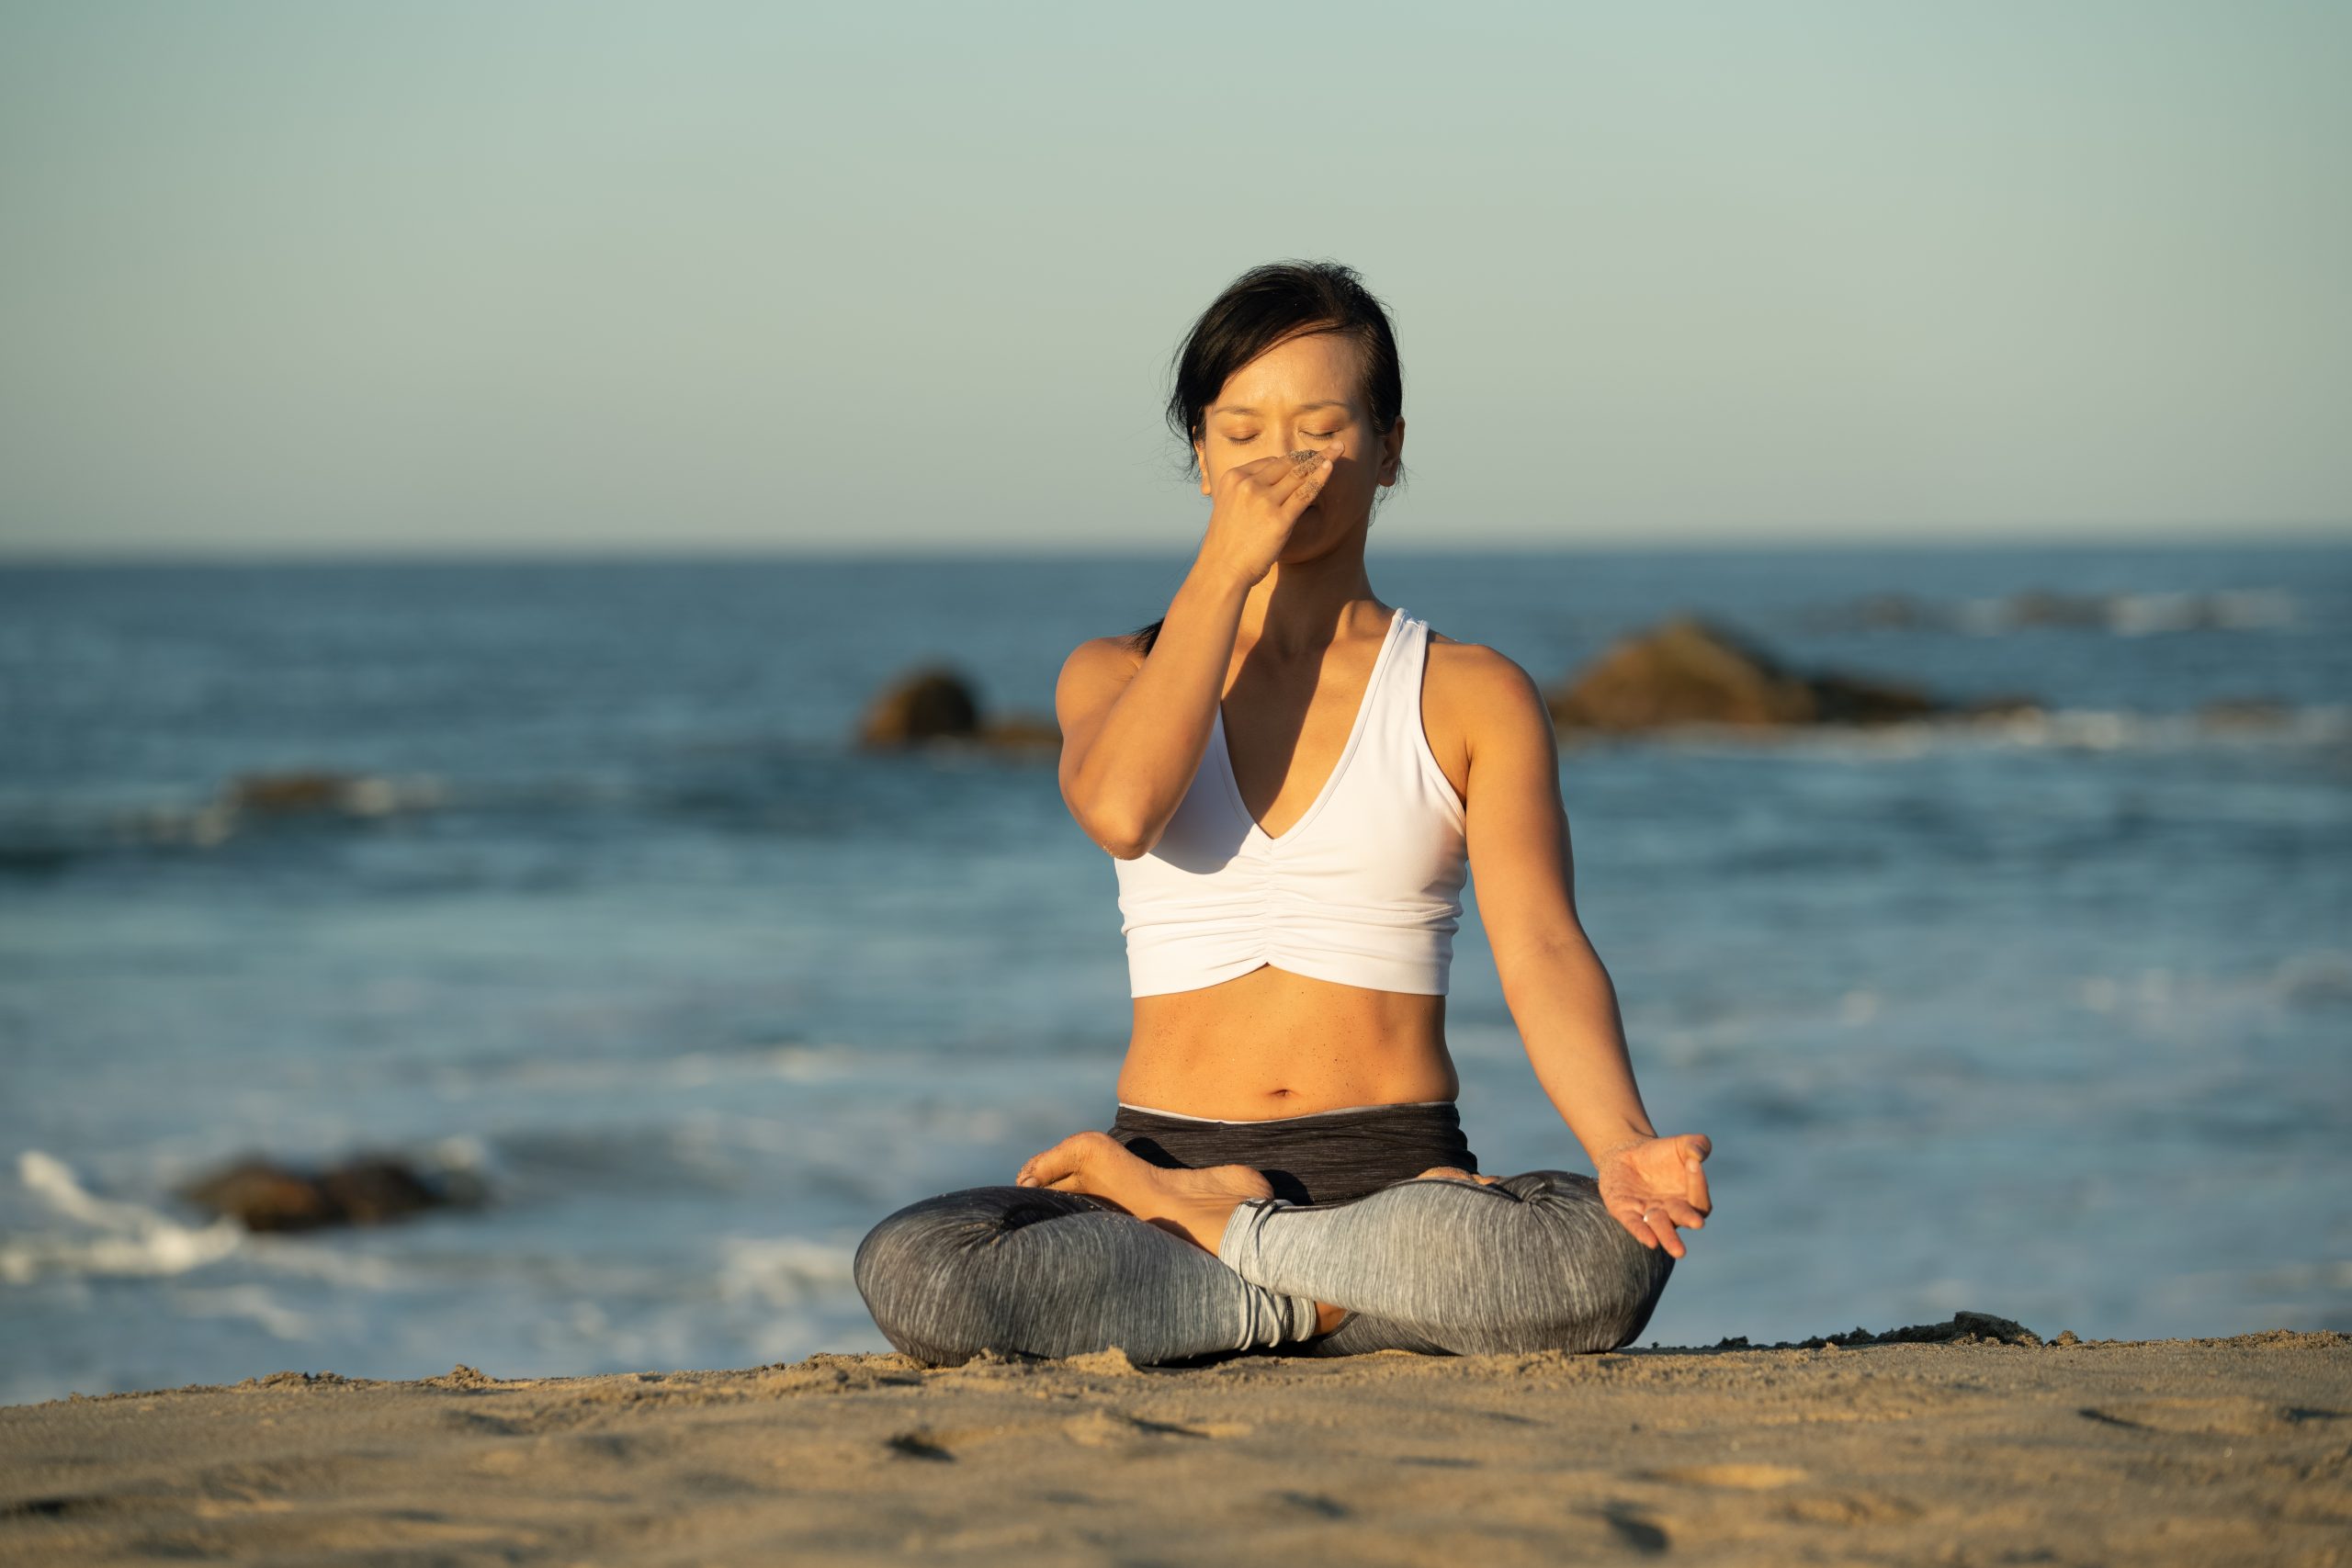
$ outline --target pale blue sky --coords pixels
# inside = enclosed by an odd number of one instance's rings
[[[1206,517],[1159,416],[1168,356],[1197,311],[1242,268],[1282,256],[1346,260],[1393,309],[1405,361],[1409,484],[1379,523],[1395,547],[2352,535],[2352,6],[2266,0],[1245,6],[102,3],[0,6],[0,548],[15,554],[527,548],[1185,549]]]

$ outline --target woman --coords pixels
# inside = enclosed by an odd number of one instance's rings
[[[1077,823],[1115,860],[1135,1006],[1112,1128],[1079,1134],[1030,1158],[1013,1183],[929,1198],[886,1219],[858,1247],[855,1282],[890,1343],[927,1364],[956,1364],[984,1349],[1058,1358],[1118,1346],[1139,1364],[1278,1346],[1303,1354],[1611,1349],[1636,1337],[1709,1204],[1703,1134],[1657,1135],[1632,1077],[1611,983],[1577,921],[1554,730],[1533,682],[1499,652],[1442,636],[1373,594],[1363,558],[1376,491],[1399,477],[1401,375],[1387,316],[1346,266],[1287,264],[1252,269],[1208,307],[1180,352],[1169,418],[1190,443],[1212,512],[1194,562],[1159,623],[1076,649],[1057,681],[1061,792]],[[1460,889],[1471,870],[1505,993],[1540,1082],[1598,1170],[1483,1177],[1460,1128],[1442,1019]]]

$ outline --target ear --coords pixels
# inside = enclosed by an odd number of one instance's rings
[[[1200,493],[1205,496],[1213,494],[1213,488],[1207,470],[1205,445],[1204,440],[1194,439],[1193,446],[1200,475]]]
[[[1380,462],[1376,476],[1376,483],[1383,486],[1393,486],[1396,481],[1398,462],[1405,433],[1406,420],[1400,415],[1384,437]]]

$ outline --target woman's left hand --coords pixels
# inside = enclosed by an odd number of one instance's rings
[[[1712,1207],[1701,1163],[1712,1153],[1712,1142],[1702,1134],[1634,1139],[1606,1151],[1598,1160],[1597,1182],[1605,1208],[1646,1247],[1663,1247],[1676,1258],[1686,1256],[1677,1227],[1701,1228]]]

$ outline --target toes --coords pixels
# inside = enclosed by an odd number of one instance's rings
[[[1454,1180],[1482,1185],[1496,1185],[1501,1179],[1494,1176],[1472,1173],[1457,1168],[1441,1167],[1427,1169],[1413,1179],[1439,1179]]]
[[[1016,1184],[1023,1186],[1056,1186],[1079,1174],[1090,1159],[1098,1156],[1097,1144],[1113,1142],[1103,1133],[1089,1131],[1072,1135],[1026,1161],[1016,1179]]]

